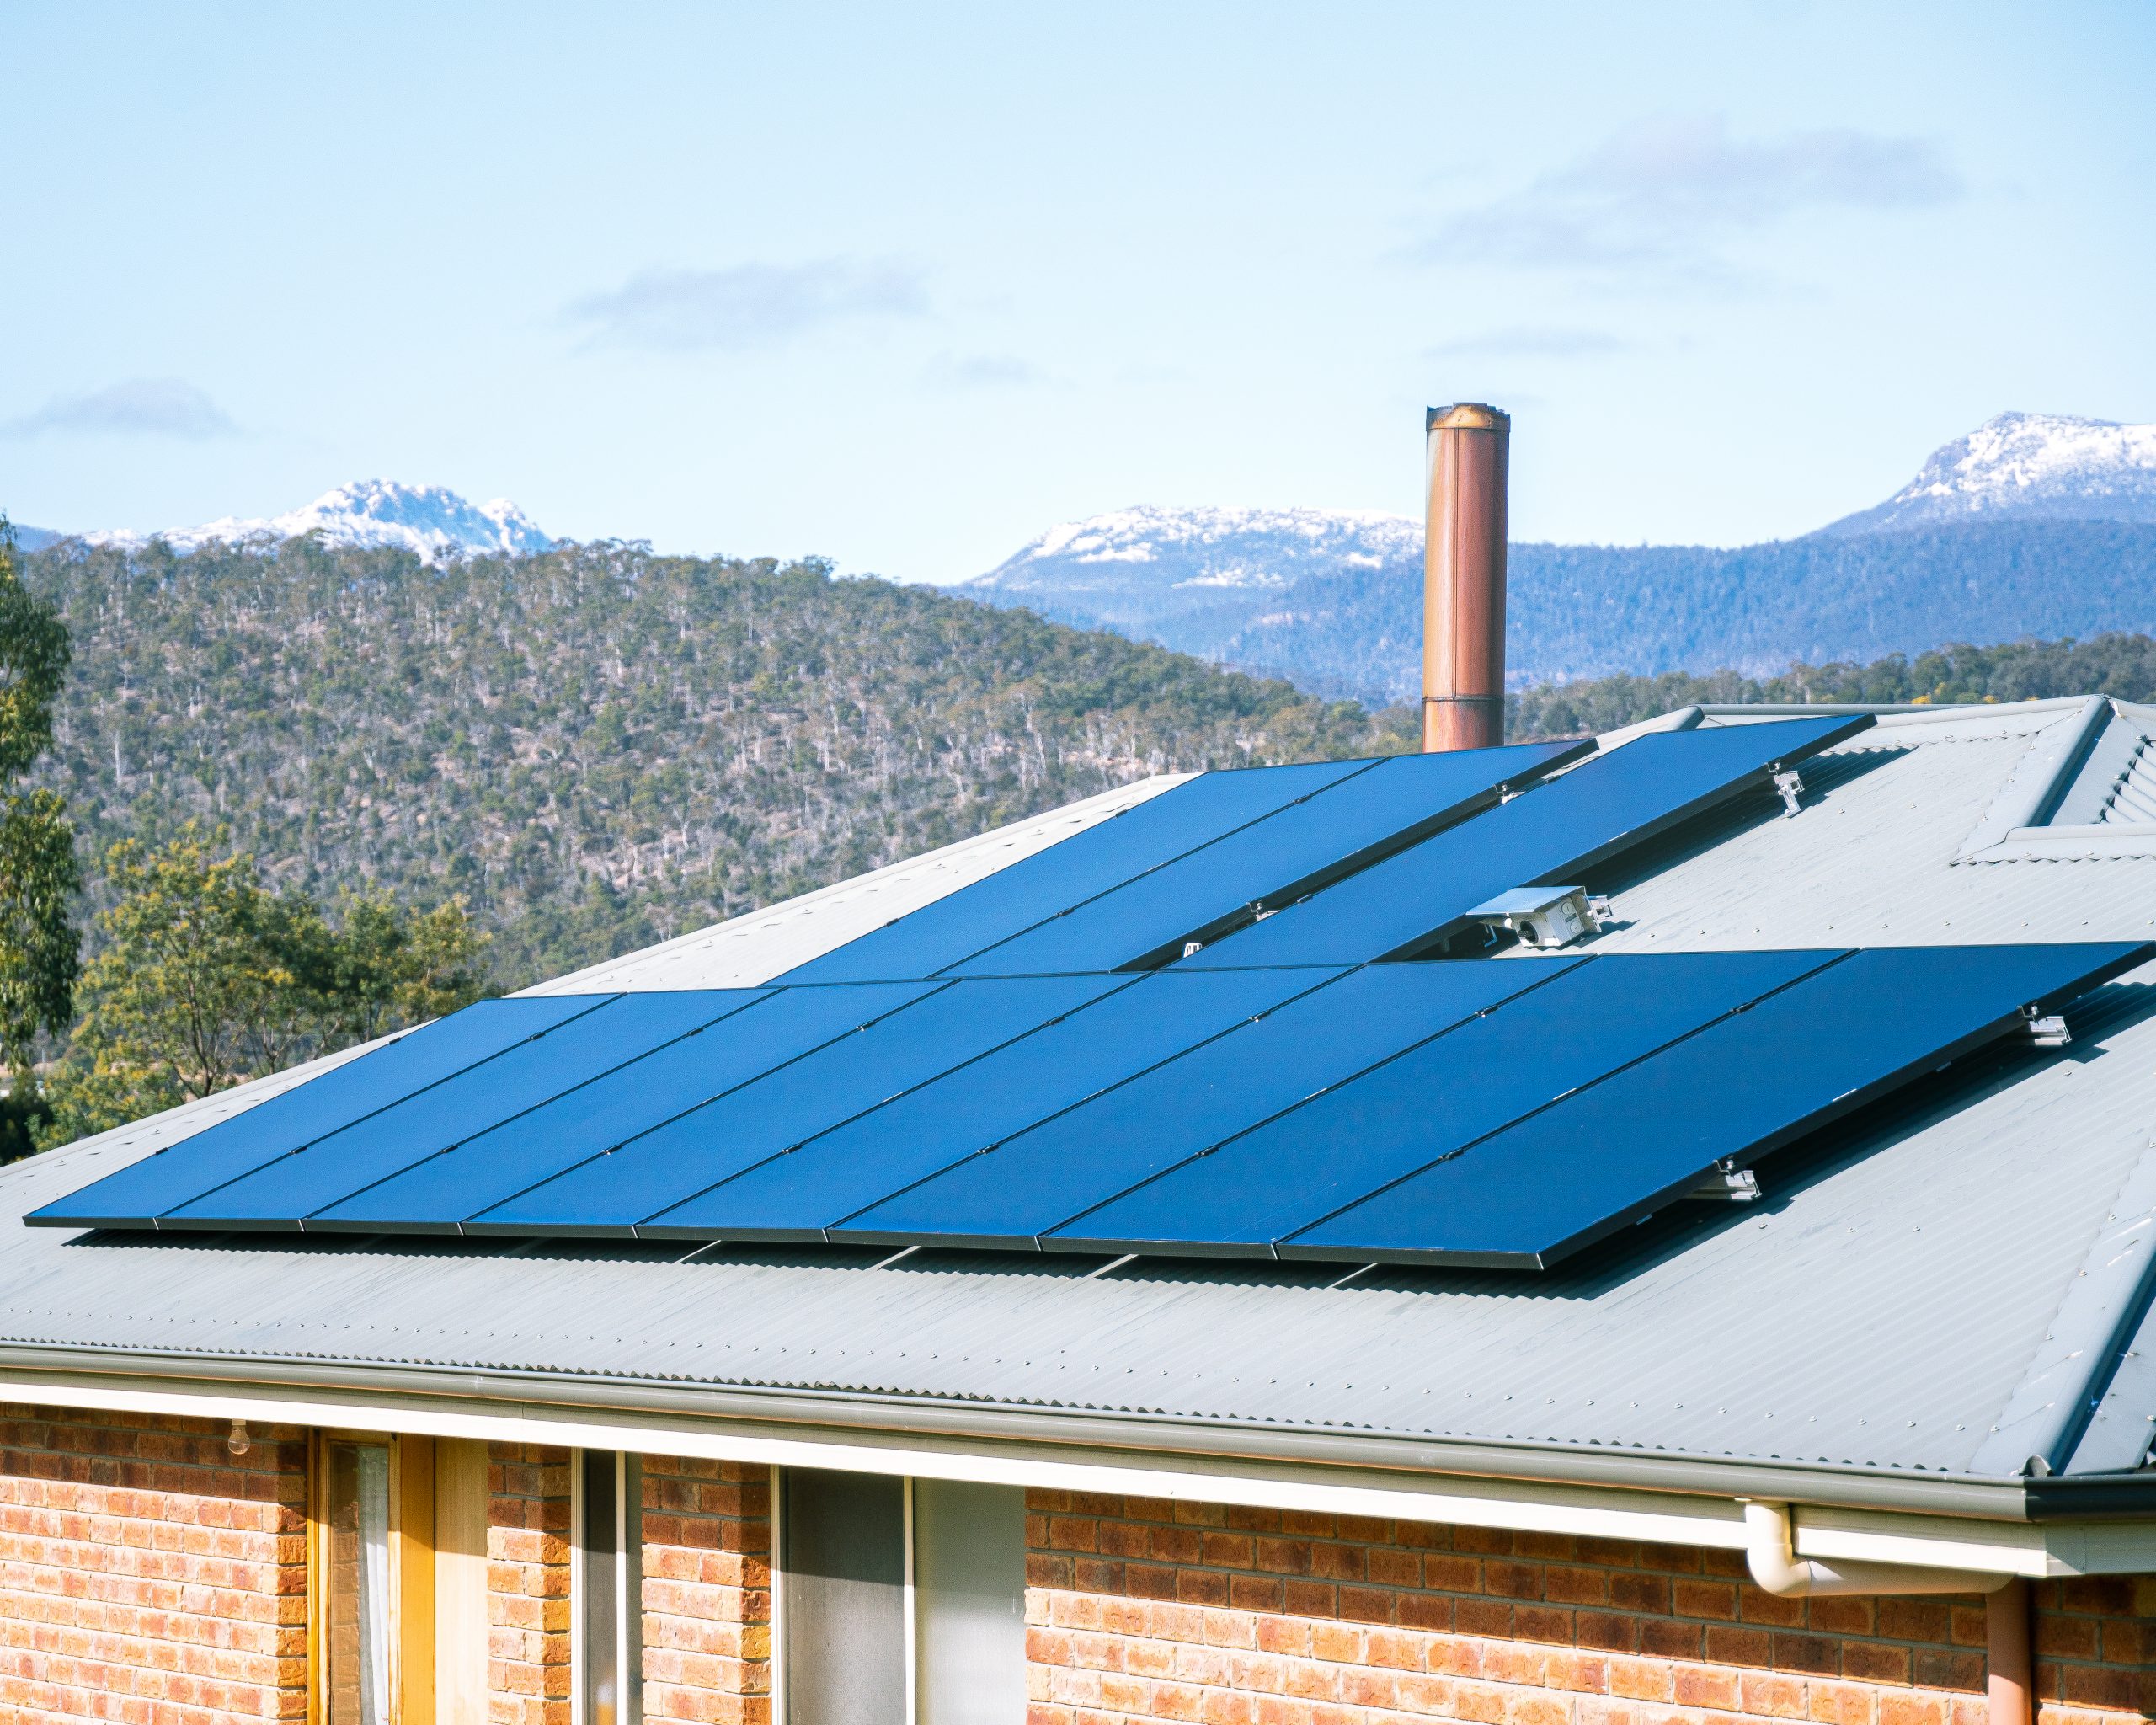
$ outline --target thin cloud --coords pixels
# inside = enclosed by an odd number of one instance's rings
[[[33,413],[0,424],[0,435],[21,440],[53,435],[112,435],[168,437],[195,441],[237,435],[239,427],[202,390],[178,378],[136,378],[75,396],[57,398]]]
[[[936,355],[926,367],[926,380],[932,388],[956,392],[1030,387],[1044,381],[1044,374],[1032,362],[1012,355],[961,355],[947,353]]]
[[[1614,268],[1708,263],[1718,242],[1808,209],[1913,210],[1944,205],[1963,195],[1964,181],[1932,143],[1840,128],[1806,131],[1764,140],[1737,139],[1720,115],[1644,122],[1624,128],[1575,163],[1504,196],[1450,216],[1412,251],[1418,261],[1476,261],[1534,268]]]
[[[894,264],[829,259],[797,265],[746,264],[720,270],[654,270],[638,272],[616,290],[579,299],[566,309],[570,320],[583,324],[595,341],[659,350],[744,350],[775,344],[822,326],[861,318],[921,316],[928,310],[927,296],[917,275]]]
[[[1639,344],[1606,331],[1579,328],[1521,326],[1498,329],[1439,343],[1425,350],[1428,356],[1580,359],[1604,357],[1636,350]]]

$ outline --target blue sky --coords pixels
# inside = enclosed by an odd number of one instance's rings
[[[1937,445],[2007,408],[2156,420],[2156,6],[1396,6],[147,7],[12,1],[0,10],[0,186],[15,245],[0,276],[0,508],[38,526],[152,527],[287,509],[344,480],[380,476],[513,498],[555,534],[645,537],[670,551],[833,555],[846,569],[942,580],[979,572],[1049,523],[1134,503],[1299,505],[1416,511],[1424,403],[1485,398],[1513,410],[1515,537],[1728,543],[1800,532],[1885,496]]]

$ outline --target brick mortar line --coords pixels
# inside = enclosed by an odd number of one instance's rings
[[[1296,1582],[1315,1586],[1380,1592],[1401,1598],[1515,1607],[1573,1614],[1583,1612],[1640,1621],[1725,1628],[1758,1633],[1802,1635],[1897,1648],[1969,1651],[1977,1644],[1881,1634],[1875,1631],[1825,1629],[1806,1624],[1739,1617],[1703,1616],[1676,1610],[1662,1610],[1589,1601],[1572,1601],[1427,1587],[1420,1584],[1320,1575],[1310,1572],[1251,1569],[1057,1550],[1049,1553],[1035,1547],[1029,1555],[1074,1557],[1098,1562],[1187,1574],[1216,1575],[1273,1584]],[[1127,1594],[1105,1594],[1078,1586],[1047,1589],[1087,1598],[1111,1597],[1205,1610],[1230,1610],[1279,1614],[1277,1609]],[[1386,1625],[1423,1632],[1458,1633],[1421,1629],[1420,1626]],[[2083,1614],[2097,1621],[2108,1621],[2100,1614]],[[1577,1645],[1573,1643],[1536,1642],[1540,1645]]]

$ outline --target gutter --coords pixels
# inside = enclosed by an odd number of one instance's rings
[[[2007,1573],[1959,1571],[1928,1566],[1861,1560],[1828,1562],[1796,1557],[1794,1520],[1789,1504],[1752,1500],[1744,1505],[1748,1567],[1753,1580],[1767,1592],[1785,1598],[1890,1594],[1992,1594],[2015,1578]]]
[[[1401,1487],[1465,1482],[1727,1498],[1732,1529],[1741,1519],[1737,1500],[1760,1499],[2018,1525],[2052,1517],[2032,1513],[2032,1487],[2048,1487],[2055,1515],[2089,1513],[2057,1488],[2080,1482],[1882,1473],[1845,1465],[1790,1463],[1510,1441],[1408,1439],[1161,1414],[1140,1415],[740,1386],[707,1387],[480,1368],[456,1370],[150,1354],[17,1343],[0,1346],[0,1390],[44,1400],[142,1394],[226,1403],[252,1391],[270,1403],[319,1399],[369,1406],[387,1422],[402,1412],[459,1410],[468,1418],[583,1419],[617,1425],[657,1418],[678,1432],[682,1423],[720,1424],[745,1438],[916,1450],[935,1445],[1010,1455],[1083,1456],[1097,1466],[1171,1466],[1222,1477],[1289,1466],[1387,1477]],[[2148,1491],[2106,1496],[2098,1514],[2156,1515],[2156,1479]]]

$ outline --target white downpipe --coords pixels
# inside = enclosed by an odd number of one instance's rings
[[[2014,1578],[2007,1573],[1951,1570],[1896,1563],[1839,1560],[1832,1564],[1795,1556],[1791,1509],[1787,1503],[1746,1500],[1743,1504],[1748,1564],[1753,1579],[1769,1593],[1788,1598],[1829,1595],[1990,1594]]]

